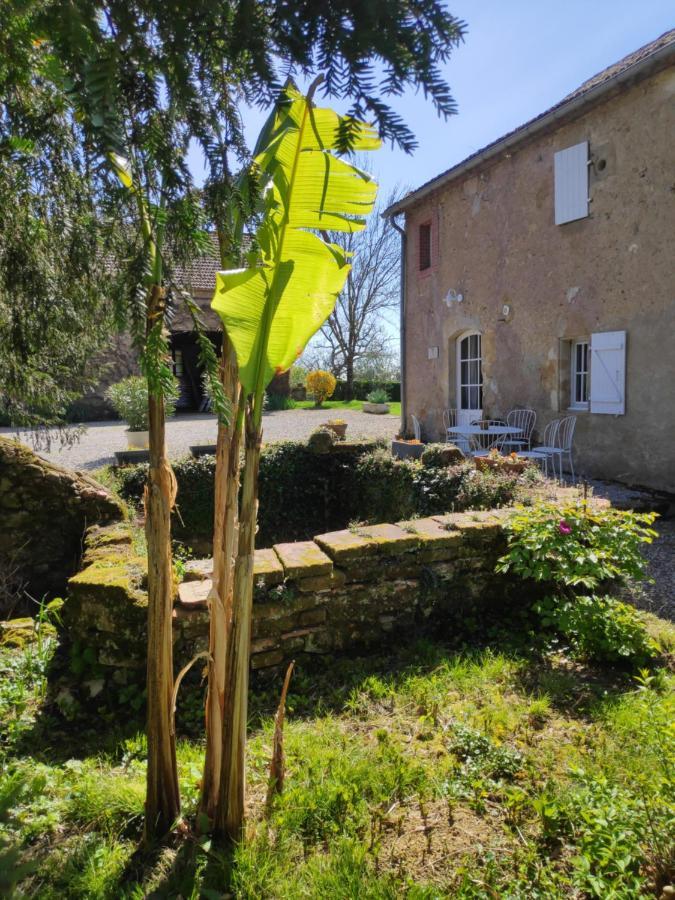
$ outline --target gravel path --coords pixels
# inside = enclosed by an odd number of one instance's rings
[[[645,545],[644,554],[648,560],[648,578],[653,580],[653,583],[643,582],[627,590],[626,595],[636,606],[660,617],[675,622],[675,519],[657,519],[654,528],[660,535],[651,545]]]
[[[331,418],[340,418],[348,423],[347,438],[380,438],[391,439],[399,429],[400,418],[392,415],[373,415],[350,409],[332,410],[296,409],[265,413],[263,417],[263,441],[268,443],[290,440],[306,440],[314,429]],[[114,451],[126,448],[125,425],[119,422],[89,422],[80,439],[70,446],[60,446],[59,439],[53,440],[49,449],[37,449],[40,455],[51,461],[72,469],[94,469],[114,461]],[[167,444],[170,457],[176,458],[189,454],[189,445],[215,443],[217,429],[215,417],[209,414],[183,414],[167,421]],[[8,428],[0,428],[0,435],[14,437],[31,446],[33,437],[30,432],[17,433]]]

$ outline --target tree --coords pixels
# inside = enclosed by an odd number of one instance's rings
[[[345,399],[353,400],[353,383],[358,365],[390,354],[390,339],[385,330],[384,314],[398,308],[400,284],[400,242],[397,234],[379,213],[398,199],[399,193],[395,191],[371,219],[364,235],[342,234],[335,239],[351,257],[352,267],[334,310],[321,330],[322,341],[317,349],[330,360],[329,367],[337,377],[343,377],[346,383]]]
[[[105,204],[96,172],[89,167],[81,144],[82,132],[70,114],[62,94],[44,77],[49,58],[46,46],[34,41],[25,17],[7,15],[0,30],[0,275],[0,419],[19,427],[60,425],[65,421],[70,404],[94,379],[90,358],[107,343],[121,286],[106,268],[103,250],[119,240],[113,201]]]
[[[134,252],[119,255],[112,263],[129,273],[130,292],[125,312],[138,341],[149,386],[151,461],[147,498],[149,626],[148,691],[148,787],[146,829],[148,836],[169,830],[179,809],[172,717],[171,600],[169,511],[173,497],[172,475],[163,445],[163,379],[168,369],[164,328],[173,292],[171,263],[199,253],[205,216],[216,223],[224,266],[240,261],[243,224],[256,210],[255,175],[238,179],[234,174],[246,156],[238,103],[268,105],[278,96],[278,72],[324,73],[323,94],[352,100],[351,116],[343,117],[333,140],[338,151],[347,151],[359,142],[358,118],[371,117],[382,135],[410,151],[416,145],[411,131],[382,99],[410,86],[423,90],[442,117],[456,110],[440,67],[463,36],[463,26],[436,0],[389,0],[376,6],[343,0],[317,7],[302,0],[256,3],[231,0],[201,0],[187,4],[167,4],[160,0],[78,0],[43,0],[25,7],[32,38],[54,50],[50,79],[59,93],[73,102],[82,136],[81,147],[105,189],[124,205],[120,220]],[[214,592],[227,592],[211,599],[212,643],[219,656],[209,662],[209,713],[223,713],[224,643],[232,643],[228,606],[236,580],[232,549],[237,544],[239,560],[250,561],[251,466],[244,476],[242,527],[236,540],[237,442],[255,426],[256,407],[248,400],[237,407],[238,385],[231,335],[228,327],[218,374],[208,340],[201,347],[212,381],[212,397],[220,396],[214,555]],[[198,140],[208,163],[209,177],[203,194],[194,192],[185,154],[191,140]],[[211,787],[221,782],[217,754],[213,759]],[[228,426],[225,420],[225,391],[235,411]],[[111,185],[111,171],[121,178],[123,191]],[[207,757],[214,730],[207,728]]]
[[[348,126],[354,149],[373,150],[381,144],[373,128],[355,120],[346,121],[330,110],[313,107],[314,86],[306,99],[289,85],[283,93],[260,138],[254,163],[269,180],[263,218],[255,236],[259,252],[249,258],[247,267],[219,273],[212,307],[219,313],[236,352],[243,401],[238,412],[245,434],[245,457],[237,552],[227,655],[220,790],[215,817],[215,830],[235,841],[240,838],[244,814],[245,758],[258,474],[264,390],[276,372],[287,370],[331,311],[350,269],[344,250],[318,236],[329,228],[355,233],[362,229],[375,201],[376,187],[370,176],[329,152],[337,148],[339,132]]]

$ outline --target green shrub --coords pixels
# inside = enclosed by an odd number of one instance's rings
[[[282,411],[296,408],[296,403],[294,399],[288,395],[275,393],[265,393],[264,409],[267,411]]]
[[[148,418],[148,395],[147,380],[140,376],[130,376],[110,386],[107,390],[105,395],[113,407],[118,416],[128,424],[130,432],[147,431],[149,427]],[[167,417],[173,415],[178,394],[177,386],[174,382],[174,392],[164,400]]]
[[[389,401],[389,396],[387,390],[382,387],[378,387],[369,392],[366,397],[367,402],[375,404],[387,404]]]
[[[564,637],[578,653],[599,663],[643,665],[657,655],[659,649],[650,638],[642,621],[634,609],[608,596],[588,595],[580,591],[593,590],[604,584],[642,577],[647,563],[640,552],[641,544],[651,541],[656,534],[650,527],[656,516],[651,513],[638,514],[609,508],[597,510],[587,508],[585,504],[577,503],[559,507],[549,504],[542,504],[517,514],[506,523],[508,553],[498,561],[497,572],[512,572],[524,578],[553,585],[557,591],[533,606],[544,628],[551,628]]]
[[[634,608],[609,596],[584,596],[567,599],[549,596],[535,605],[535,610],[540,614],[543,627],[552,627],[567,639],[577,652],[595,662],[613,664],[629,663],[633,667],[643,666],[658,655],[658,647],[648,634],[642,621]]]
[[[651,542],[657,533],[650,528],[656,517],[653,513],[636,513],[609,508],[597,510],[588,508],[580,502],[559,507],[551,504],[542,504],[522,511],[512,517],[505,525],[508,541],[508,552],[499,562],[497,571],[503,573],[511,571],[522,577],[569,587],[580,586],[587,589],[593,589],[603,582],[643,577],[646,563],[640,551],[641,544]]]
[[[341,443],[319,454],[303,443],[283,442],[264,446],[260,461],[258,546],[265,547],[278,542],[309,539],[317,534],[346,527],[352,521],[393,522],[419,515],[429,515],[470,508],[488,508],[513,502],[518,490],[518,478],[476,472],[470,464],[444,468],[426,468],[416,461],[393,460],[389,450],[372,445]],[[213,488],[215,463],[214,456],[187,457],[173,464],[178,486],[177,505],[173,528],[174,538],[188,544],[211,540],[214,510]],[[120,493],[125,499],[140,503],[147,474],[147,466],[120,468],[116,475]],[[328,439],[334,443],[332,431]]]

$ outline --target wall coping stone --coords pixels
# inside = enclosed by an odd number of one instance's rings
[[[254,580],[257,582],[263,581],[265,587],[275,586],[282,583],[285,577],[284,568],[277,554],[273,548],[267,548],[265,549],[256,549],[254,560]]]
[[[300,542],[277,544],[274,549],[283,567],[286,578],[290,579],[297,578],[304,578],[329,574],[333,569],[333,562],[314,541],[304,541]]]
[[[354,559],[359,559],[377,553],[377,544],[374,538],[369,538],[360,533],[361,530],[355,531],[344,529],[315,536],[315,542],[338,564]]]
[[[433,517],[429,517],[396,523],[402,530],[413,532],[422,550],[449,548],[461,542],[462,537],[460,529],[450,530]]]
[[[415,535],[405,531],[397,525],[384,523],[357,529],[358,533],[367,539],[375,541],[377,553],[381,555],[390,555],[408,550],[415,549],[419,546],[419,540]]]

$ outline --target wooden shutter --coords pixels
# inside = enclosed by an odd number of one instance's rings
[[[555,153],[554,162],[555,224],[559,225],[588,216],[588,142],[585,141]]]
[[[626,331],[613,332],[594,333],[591,337],[590,382],[590,413],[621,415],[625,414],[625,377]]]

